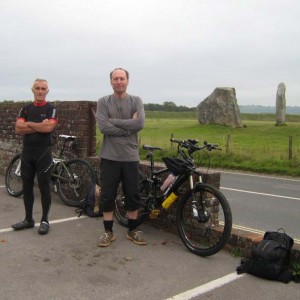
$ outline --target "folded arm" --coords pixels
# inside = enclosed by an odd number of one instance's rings
[[[102,134],[114,136],[126,136],[130,134],[128,131],[112,124],[109,119],[109,114],[107,108],[104,104],[105,103],[98,103],[97,108],[96,117],[98,124],[100,130]]]
[[[141,101],[138,106],[137,110],[133,115],[131,119],[109,119],[109,122],[114,125],[127,131],[133,132],[137,132],[144,128],[145,116],[144,107]]]
[[[44,133],[49,133],[53,131],[56,126],[56,121],[51,119],[46,119],[39,123],[33,122],[27,122],[23,119],[19,119],[16,121],[15,130],[16,134],[24,135],[37,132]]]

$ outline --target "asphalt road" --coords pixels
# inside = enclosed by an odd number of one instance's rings
[[[221,189],[228,200],[232,209],[233,221],[235,225],[251,228],[264,232],[268,230],[275,230],[282,228],[295,239],[300,240],[300,179],[269,176],[245,173],[226,172],[222,171],[221,180]]]
[[[97,240],[102,229],[102,219],[96,219],[85,217],[78,218],[73,208],[64,205],[57,195],[53,193],[53,200],[50,216],[51,229],[48,235],[42,236],[38,234],[38,224],[32,229],[16,232],[9,228],[11,224],[23,219],[24,213],[22,199],[9,197],[5,190],[3,176],[0,176],[0,264],[1,268],[0,277],[0,299],[7,300],[33,300],[56,299],[60,300],[93,299],[123,300],[203,299],[232,299],[236,298],[249,299],[296,299],[299,295],[299,285],[292,282],[286,285],[282,283],[264,280],[250,275],[237,275],[235,271],[240,262],[240,258],[233,258],[228,251],[222,251],[211,257],[205,258],[199,257],[189,252],[182,244],[178,236],[152,227],[148,225],[141,225],[148,242],[148,246],[139,246],[125,239],[125,229],[116,223],[114,228],[117,239],[107,248],[97,248]],[[37,199],[34,208],[34,217],[37,223],[41,215],[40,199],[36,190]]]

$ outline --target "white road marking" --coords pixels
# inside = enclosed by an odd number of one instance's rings
[[[267,178],[272,179],[276,179],[288,181],[292,181],[299,182],[300,180],[299,178],[284,177],[268,175],[262,175],[254,173],[241,173],[232,171],[216,170],[215,171],[222,173],[237,175],[245,176],[256,177]]]
[[[284,196],[273,194],[262,193],[250,191],[235,189],[231,188],[221,187],[221,189],[233,191],[247,193],[261,195],[267,196],[280,198],[291,199],[300,201],[300,198]]]
[[[73,217],[62,219],[54,220],[50,221],[50,224],[54,224],[59,223],[71,221],[80,219],[81,218],[85,218],[88,216],[81,216],[79,217]],[[7,228],[5,229],[0,229],[0,233],[4,233],[9,232],[15,230],[12,228]],[[35,227],[37,227],[41,224],[39,223],[37,223],[36,222]]]
[[[212,281],[207,283],[203,285],[187,291],[174,296],[164,300],[187,300],[206,293],[220,287],[245,276],[247,274],[241,274],[239,275],[235,272],[225,276]]]

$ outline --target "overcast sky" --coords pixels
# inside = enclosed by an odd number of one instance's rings
[[[283,81],[286,86],[286,98],[288,106],[300,106],[300,0],[121,0],[0,0],[0,100],[25,100],[32,99],[31,84],[36,77],[48,79],[50,91],[47,100],[96,100],[100,97],[112,93],[108,73],[117,66],[128,69],[130,76],[128,92],[141,97],[145,103],[162,103],[166,101],[172,101],[179,105],[194,107],[211,94],[216,87],[235,87],[238,105],[253,105],[275,106],[278,84]]]

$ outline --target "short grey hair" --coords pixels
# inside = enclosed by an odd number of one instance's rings
[[[47,80],[45,79],[40,78],[36,78],[34,81],[34,82],[39,81],[43,81],[47,83]]]
[[[32,88],[34,87],[35,82],[41,82],[39,81],[46,82],[47,86],[48,84],[48,83],[46,79],[38,78],[37,77],[34,81]]]

